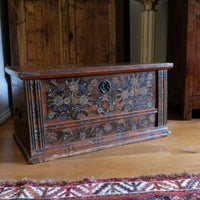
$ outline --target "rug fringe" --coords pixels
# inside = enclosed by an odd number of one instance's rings
[[[130,177],[125,177],[105,178],[107,177],[101,178],[93,178],[95,177],[87,178],[82,178],[75,180],[60,180],[53,179],[39,180],[26,177],[22,179],[18,180],[10,180],[12,179],[6,180],[0,180],[0,184],[22,184],[26,182],[35,182],[39,184],[43,184],[48,183],[53,184],[57,183],[68,184],[73,182],[79,184],[87,182],[96,182],[104,180],[111,180],[109,181],[119,180],[138,179],[144,179],[163,178],[172,178],[184,176],[187,177],[197,176],[199,175],[200,177],[200,171],[199,173],[197,172],[187,173],[189,172],[184,172],[182,173],[178,173],[172,174],[168,173],[164,174],[157,174],[140,176]]]

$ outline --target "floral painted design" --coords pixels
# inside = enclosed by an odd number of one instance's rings
[[[137,110],[145,109],[155,107],[154,97],[155,85],[155,72],[139,72],[137,73],[132,73],[109,75],[90,77],[92,76],[83,77],[50,79],[42,80],[42,88],[45,93],[46,99],[43,103],[47,102],[47,113],[46,120],[80,120],[87,119],[95,117],[104,116],[109,116],[114,114],[127,113]],[[110,90],[106,94],[101,93],[98,86],[104,80],[108,80],[111,84]]]
[[[107,123],[99,124],[101,123],[96,123],[70,128],[65,129],[46,133],[46,142],[47,146],[52,145],[56,145],[65,143],[69,143],[89,139],[94,143],[99,142],[99,141],[103,142],[103,137],[109,135],[115,134],[118,139],[126,136],[128,132],[133,131],[140,130],[150,127],[148,128],[154,127],[155,123],[155,114],[149,114],[151,115],[146,115],[132,118],[124,119],[122,119],[118,121],[114,121]]]

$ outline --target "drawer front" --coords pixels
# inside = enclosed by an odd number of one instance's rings
[[[155,108],[155,72],[140,72],[136,73],[130,73],[120,74],[91,76],[68,78],[46,79],[41,81],[42,100],[43,108],[43,114],[44,124],[56,124],[64,121],[68,123],[81,120],[86,120],[111,116],[127,113],[131,113],[140,110]]]
[[[73,148],[77,148],[83,146],[99,144],[104,143],[109,140],[116,140],[127,137],[132,136],[135,134],[140,134],[141,131],[149,129],[149,130],[155,126],[155,122],[156,114],[152,112],[152,114],[140,115],[134,117],[111,121],[95,123],[95,122],[80,126],[70,126],[63,129],[57,129],[49,130],[45,131],[45,138],[44,136],[45,143],[45,147],[49,147],[57,145],[58,147],[65,146],[73,146]]]

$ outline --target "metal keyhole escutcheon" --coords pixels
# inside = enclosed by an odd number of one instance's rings
[[[106,80],[102,81],[99,85],[99,88],[100,92],[104,94],[108,92],[109,92],[110,88],[111,88],[111,84],[110,81]]]

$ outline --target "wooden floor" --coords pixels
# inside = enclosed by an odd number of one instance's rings
[[[120,177],[129,177],[149,175],[183,173],[183,172],[194,173],[200,172],[200,117],[189,121],[182,121],[172,118],[167,122],[171,133],[168,137],[121,146],[80,155],[56,160],[34,165],[27,165],[27,164],[12,136],[14,132],[13,122],[12,118],[8,119],[4,124],[0,126],[0,180],[7,180],[11,179],[16,180],[22,179],[26,177],[39,180],[50,179],[61,180],[78,180],[87,177],[101,178]]]

